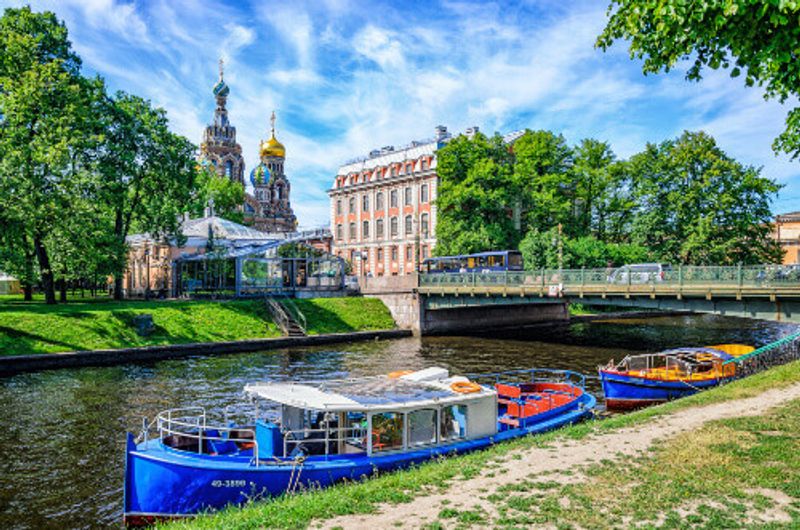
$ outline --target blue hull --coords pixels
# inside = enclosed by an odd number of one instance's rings
[[[164,446],[159,439],[136,445],[130,432],[127,439],[124,509],[126,524],[145,523],[152,520],[194,515],[204,511],[220,509],[228,505],[241,505],[249,500],[276,496],[288,491],[291,480],[297,482],[297,488],[325,487],[343,480],[359,480],[373,475],[376,471],[383,472],[400,469],[443,455],[459,454],[481,449],[493,444],[514,438],[542,432],[580,421],[592,413],[597,401],[591,394],[585,394],[576,401],[558,409],[552,410],[533,425],[502,431],[493,436],[428,447],[416,450],[375,455],[333,456],[310,456],[300,466],[285,460],[252,465],[250,456],[213,456],[180,451]]]
[[[716,386],[724,380],[720,379],[690,382],[656,380],[599,370],[599,374],[608,409],[630,409],[668,401],[693,394],[701,390]]]

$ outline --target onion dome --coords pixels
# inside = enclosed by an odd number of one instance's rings
[[[269,181],[270,175],[269,169],[264,164],[260,164],[251,171],[250,177],[250,181],[253,186],[263,185]]]
[[[269,140],[260,142],[260,156],[262,159],[266,157],[276,157],[285,158],[285,146],[277,140],[275,136],[275,123],[276,119],[275,112],[273,111],[270,119],[271,123],[271,135]]]
[[[285,158],[285,146],[276,139],[273,132],[273,135],[266,141],[262,141],[260,145],[260,157],[278,157]]]
[[[219,80],[213,88],[213,92],[215,96],[220,97],[227,97],[229,93],[229,88],[222,78],[220,76]]]

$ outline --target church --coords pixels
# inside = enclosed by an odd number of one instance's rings
[[[284,165],[286,153],[285,146],[276,138],[275,125],[276,117],[273,111],[271,118],[271,127],[269,140],[259,142],[259,164],[249,173],[249,181],[253,188],[252,194],[245,189],[245,200],[242,206],[245,222],[261,232],[282,233],[296,232],[297,222],[290,203],[291,186],[284,172]],[[228,178],[245,186],[245,166],[241,147],[236,140],[236,129],[229,121],[226,105],[230,90],[223,77],[222,61],[220,61],[219,79],[213,88],[216,104],[213,122],[206,127],[200,147],[199,161],[201,165],[212,166],[218,175]]]

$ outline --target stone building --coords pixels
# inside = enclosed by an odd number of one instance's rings
[[[781,246],[785,252],[783,260],[783,264],[800,264],[800,211],[777,215],[776,217],[774,227],[773,237]]]
[[[242,206],[246,223],[263,232],[276,233],[294,232],[298,224],[290,203],[291,186],[284,172],[285,148],[275,135],[275,112],[271,118],[271,134],[269,139],[260,143],[259,153],[260,163],[250,172],[250,182],[253,187],[253,194],[245,192],[245,200]],[[213,122],[206,127],[200,147],[199,163],[204,166],[213,166],[218,175],[227,177],[245,187],[245,166],[241,147],[236,140],[236,129],[229,121],[226,105],[230,90],[223,77],[222,61],[220,61],[219,79],[213,88],[216,104]]]
[[[212,89],[216,100],[216,106],[213,122],[206,127],[200,147],[200,161],[202,165],[212,165],[219,176],[224,176],[239,183],[244,187],[244,170],[245,166],[241,147],[236,140],[236,128],[230,124],[226,104],[230,90],[223,78],[222,62],[220,62],[219,80]]]
[[[259,151],[260,163],[250,172],[250,181],[254,190],[253,195],[247,195],[245,201],[245,221],[259,230],[266,232],[294,232],[298,224],[290,203],[290,196],[291,186],[284,172],[285,148],[282,143],[278,141],[275,135],[275,112],[271,117],[271,132],[269,140],[261,141]]]
[[[429,140],[414,142],[403,148],[386,147],[371,152],[368,156],[345,164],[340,167],[329,192],[331,228],[333,239],[332,252],[350,262],[353,274],[361,276],[384,276],[408,274],[418,270],[419,264],[430,255],[436,240],[436,210],[435,203],[438,182],[435,153],[450,137],[445,126],[437,126],[435,137]]]

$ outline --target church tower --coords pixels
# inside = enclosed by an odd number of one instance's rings
[[[226,107],[226,103],[230,90],[223,78],[223,62],[220,58],[219,67],[219,80],[212,89],[216,100],[216,106],[213,123],[207,126],[204,133],[203,140],[200,145],[200,163],[205,166],[212,165],[217,174],[228,178],[244,186],[244,161],[241,147],[236,141],[236,128],[230,124]]]
[[[246,199],[245,211],[246,219],[250,219],[256,229],[267,232],[292,232],[296,230],[297,222],[290,203],[290,194],[291,186],[284,172],[285,148],[277,139],[275,133],[275,112],[271,117],[271,135],[267,141],[261,141],[259,150],[260,162],[250,173],[250,181],[254,189],[254,194]]]

